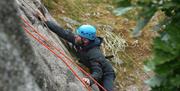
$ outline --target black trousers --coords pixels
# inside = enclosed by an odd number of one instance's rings
[[[104,75],[101,80],[101,81],[98,82],[108,91],[113,91],[114,86],[114,82],[113,84],[115,78],[115,74],[106,74],[108,75]],[[100,87],[99,87],[100,91],[105,91]]]

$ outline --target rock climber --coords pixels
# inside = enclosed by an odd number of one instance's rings
[[[76,29],[76,33],[72,33],[71,31],[65,30],[61,27],[52,21],[49,20],[41,14],[37,15],[41,18],[41,20],[45,21],[45,22],[51,31],[57,34],[58,36],[71,43],[75,46],[77,54],[80,59],[79,62],[81,63],[90,69],[91,76],[97,81],[108,91],[113,91],[113,82],[115,78],[115,73],[111,64],[105,57],[102,53],[100,49],[101,44],[103,40],[101,37],[96,36],[96,29],[94,26],[90,25],[82,25]],[[88,77],[81,78],[86,84],[90,86],[95,83],[93,81],[93,80]],[[101,88],[100,91],[103,91]]]

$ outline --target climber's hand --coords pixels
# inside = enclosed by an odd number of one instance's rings
[[[35,14],[35,16],[41,20],[42,21],[47,21],[46,17],[38,10],[37,10]]]
[[[82,78],[83,81],[88,85],[90,85],[90,79],[88,78]]]

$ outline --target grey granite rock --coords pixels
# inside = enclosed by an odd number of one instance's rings
[[[53,21],[56,21],[52,17],[48,12],[46,8],[42,6],[40,0],[1,0],[0,3],[0,60],[0,91],[86,91],[86,90],[81,83],[72,73],[62,61],[62,59],[59,59],[48,50],[31,37],[23,30],[19,24],[21,22],[18,16],[22,16],[39,32],[44,36],[48,37],[49,42],[54,44],[64,52],[70,57],[71,57],[67,49],[56,35],[48,30],[43,22],[39,21],[34,15],[35,10],[42,8],[41,12],[48,15]],[[68,63],[81,78],[83,75],[76,67],[72,65],[68,61]],[[31,27],[24,26],[28,29]]]

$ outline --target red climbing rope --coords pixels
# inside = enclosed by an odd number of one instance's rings
[[[72,63],[75,65],[76,65],[77,68],[83,72],[86,76],[90,77],[90,79],[92,79],[95,83],[97,85],[105,91],[107,90],[102,86],[92,77],[91,76],[91,75],[84,70],[82,68],[72,61],[72,59],[71,59],[66,55],[64,54],[66,53],[60,52],[62,51],[53,45],[51,46],[53,47],[60,53],[64,56],[66,57],[64,58],[66,58]],[[44,37],[35,30],[26,20],[21,17],[22,20],[29,26],[41,37],[45,40],[47,41],[47,38]],[[35,13],[36,9],[35,9],[29,4],[25,1],[23,0],[25,4],[26,3],[29,7],[30,5],[30,9],[31,7],[33,11],[34,10]],[[42,22],[46,25],[47,29],[49,29],[46,24],[47,23]],[[23,2],[22,1],[22,3],[23,3]],[[27,9],[28,9],[28,8],[27,7]]]
[[[45,46],[47,48],[48,47],[48,49],[51,49],[50,51],[54,54],[59,58],[59,55],[53,51],[51,48],[52,47],[61,54],[62,54],[63,58],[64,57],[74,65],[80,70],[87,76],[94,81],[96,85],[97,85],[105,91],[107,91],[104,87],[99,84],[93,77],[91,77],[89,73],[88,73],[75,63],[72,61],[73,60],[69,58],[65,53],[61,52],[63,50],[58,49],[58,48],[51,44],[50,43],[51,47],[48,46],[44,44],[46,43],[44,43],[41,41],[42,42]],[[47,41],[47,38],[46,38],[39,33],[36,29],[33,29],[35,28],[31,26],[24,18],[20,16],[20,17],[24,22],[24,23],[30,27],[31,27],[31,28],[34,32],[38,34],[38,36],[39,36],[46,41]],[[27,32],[28,32],[28,34],[32,35],[31,36],[36,39],[36,40],[40,42],[40,40],[37,40],[39,38],[35,38],[35,36],[33,37],[33,34],[29,32],[28,31],[25,27],[23,27],[26,31]],[[68,67],[72,72],[72,68],[67,64],[65,63],[67,62],[64,62],[66,60],[63,61]],[[84,82],[78,77],[77,77],[86,87],[87,88],[86,84],[84,84]],[[76,73],[72,73],[76,76],[78,75]],[[62,59],[61,56],[60,59]]]
[[[86,84],[77,74],[70,66],[63,58],[56,53],[48,46],[44,43],[42,43],[44,42],[40,40],[31,33],[28,29],[23,26],[22,27],[23,29],[36,40],[50,51],[56,56],[62,60],[70,70],[83,84],[88,90],[89,91],[91,91],[91,88],[88,86]]]

